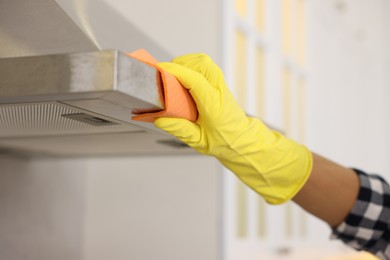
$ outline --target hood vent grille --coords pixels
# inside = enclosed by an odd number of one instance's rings
[[[10,104],[0,105],[0,138],[11,137],[30,136],[53,135],[78,134],[104,133],[107,132],[129,132],[133,131],[140,132],[139,128],[135,129],[128,125],[120,122],[115,122],[110,118],[99,115],[71,107],[58,102],[48,102],[44,103]]]

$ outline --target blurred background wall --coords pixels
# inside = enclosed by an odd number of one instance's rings
[[[310,60],[309,73],[311,80],[308,115],[309,121],[308,137],[313,149],[330,157],[346,165],[353,166],[388,175],[389,169],[388,153],[389,139],[387,134],[389,113],[387,100],[388,88],[388,66],[386,69],[386,61],[388,54],[388,46],[385,39],[389,37],[389,31],[386,25],[388,20],[385,14],[388,7],[387,1],[361,1],[335,1],[313,2],[311,17],[313,24],[309,24],[310,28],[309,44],[310,48]]]

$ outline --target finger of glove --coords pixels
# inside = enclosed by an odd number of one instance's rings
[[[177,78],[182,85],[189,90],[195,102],[200,113],[204,113],[206,108],[211,110],[215,105],[219,103],[218,92],[201,74],[183,66],[178,64],[163,62],[165,63],[159,63],[159,66]]]
[[[193,70],[199,73],[205,77],[210,84],[212,86],[218,89],[218,97],[222,100],[225,105],[229,104],[230,107],[234,106],[240,109],[234,97],[229,89],[226,85],[223,73],[219,66],[215,63],[213,61],[209,56],[205,54],[200,53],[198,54],[189,54],[177,57],[173,61],[175,64],[179,64],[185,67]],[[216,106],[212,107],[215,111]],[[222,103],[222,102],[216,104]]]
[[[185,119],[177,118],[159,118],[154,121],[154,125],[157,127],[174,136],[183,142],[193,147],[197,144],[200,143],[201,135],[200,127],[195,123],[189,121]]]
[[[173,60],[173,63],[179,64],[202,74],[212,86],[223,86],[220,84],[225,84],[224,76],[222,71],[218,65],[214,63],[214,61],[209,56],[205,54],[200,53],[198,54],[190,54],[178,57]]]

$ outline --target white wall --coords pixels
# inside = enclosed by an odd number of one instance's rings
[[[387,15],[384,6],[387,1],[375,0],[324,1],[316,0],[310,2],[310,36],[309,69],[310,83],[308,97],[308,145],[317,152],[348,166],[361,168],[371,172],[376,172],[390,176],[389,171],[388,148],[389,144],[388,131],[389,127],[388,116],[388,78],[384,64],[384,53],[388,53],[389,45],[384,43],[384,33],[389,33],[385,19]]]
[[[221,223],[220,208],[221,193],[219,167],[213,159],[196,156],[133,157],[74,159],[31,158],[5,154],[0,154],[1,173],[0,178],[0,259],[83,259],[88,260],[111,259],[219,259],[221,244],[219,236]]]
[[[385,75],[384,85],[385,91],[385,102],[387,106],[384,111],[387,111],[385,120],[387,120],[386,125],[386,133],[390,133],[390,121],[388,120],[390,117],[390,101],[389,103],[387,99],[390,97],[390,73],[388,73],[390,70],[390,49],[388,46],[390,46],[390,29],[388,26],[390,23],[390,17],[388,14],[388,10],[390,10],[390,1],[383,1],[383,5],[382,16],[384,20],[383,24],[384,24],[383,28],[384,32],[384,46],[387,46],[384,50],[385,64],[385,69],[384,67]],[[389,141],[388,141],[387,142],[387,150],[386,154],[389,155],[390,153],[390,148]],[[386,160],[388,161],[388,165],[390,164],[390,160]],[[390,137],[387,137],[387,141],[388,140],[390,139]],[[387,167],[390,168],[390,166]]]
[[[219,1],[213,0],[182,1],[178,0],[171,0],[159,1],[151,0],[137,1],[115,0],[109,2],[114,8],[124,15],[151,38],[159,42],[163,48],[167,50],[175,56],[196,52],[203,52],[208,54],[218,61],[221,53],[220,49],[221,41],[220,20],[221,10]]]
[[[180,260],[219,259],[221,246],[220,233],[220,219],[221,195],[219,191],[221,184],[218,167],[214,160],[206,159],[201,157],[180,156],[176,157],[163,157],[143,158],[145,157],[93,159],[87,161],[88,169],[87,177],[84,226],[84,245],[83,254],[85,260],[124,259],[137,259],[141,260],[158,259]]]
[[[31,160],[30,158],[0,153],[0,236],[0,259],[76,259],[82,259],[82,242],[84,207],[85,164],[82,160]]]
[[[153,53],[153,46],[144,45],[132,36],[132,31],[138,31],[156,42],[169,53],[170,57],[162,56],[161,59],[169,59],[173,57],[189,53],[203,52],[208,54],[219,63],[221,52],[221,8],[218,0],[181,1],[177,0],[156,1],[150,0],[137,1],[115,0],[84,0],[80,1],[56,0],[78,24],[85,32],[95,39],[99,46],[104,49],[115,48],[124,51],[131,51],[135,48],[145,48]]]

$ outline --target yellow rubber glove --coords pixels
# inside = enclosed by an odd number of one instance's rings
[[[173,63],[162,63],[158,65],[175,76],[190,92],[196,103],[199,114],[197,121],[193,123],[185,119],[173,118],[160,118],[155,121],[155,126],[173,135],[201,153],[214,156],[224,165],[238,176],[241,180],[258,193],[270,204],[280,204],[292,198],[302,187],[310,174],[312,165],[312,157],[310,151],[305,147],[285,137],[279,133],[269,129],[258,119],[246,116],[243,110],[239,107],[225,83],[223,74],[219,67],[205,54],[191,54],[174,59]]]

